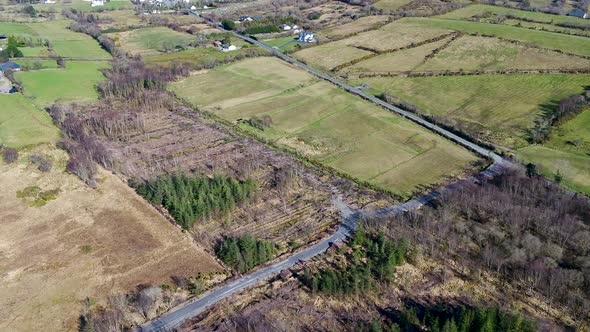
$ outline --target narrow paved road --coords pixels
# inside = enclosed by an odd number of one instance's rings
[[[493,164],[479,174],[468,179],[457,181],[401,205],[368,211],[354,211],[338,198],[332,202],[341,212],[342,223],[334,234],[307,248],[281,261],[231,282],[208,293],[202,297],[141,326],[140,331],[169,331],[179,326],[185,321],[203,312],[216,303],[248,287],[277,274],[281,271],[291,267],[301,261],[305,261],[326,251],[332,243],[346,239],[357,226],[358,219],[362,216],[376,216],[391,215],[419,208],[437,198],[444,192],[461,186],[464,181],[473,181],[480,177],[488,177],[499,173],[511,164],[498,155],[484,147],[479,146],[460,137],[413,114],[396,107],[300,62],[271,47],[246,36],[233,33],[239,38],[273,52],[278,57],[348,91],[405,117],[469,149],[485,157],[493,159]]]

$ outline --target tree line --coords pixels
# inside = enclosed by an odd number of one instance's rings
[[[358,330],[374,332],[389,331],[395,332],[404,331],[454,332],[471,332],[469,331],[502,332],[508,331],[515,332],[533,332],[537,330],[535,322],[528,319],[517,313],[507,313],[502,311],[496,307],[469,307],[463,306],[457,307],[453,307],[443,304],[427,307],[415,304],[406,304],[406,306],[400,310],[395,311],[388,321],[373,320],[370,324],[365,322],[361,323]]]
[[[230,237],[223,240],[219,245],[216,251],[216,255],[227,265],[239,273],[244,273],[256,266],[265,263],[276,256],[276,247],[271,241],[259,240],[250,235],[245,235],[240,237]]]
[[[137,193],[144,197],[153,204],[165,207],[172,216],[184,229],[188,229],[198,220],[217,216],[228,213],[237,205],[245,201],[253,195],[256,189],[256,184],[251,178],[241,181],[228,177],[217,175],[212,178],[197,176],[189,176],[182,173],[177,174],[160,176],[151,181],[130,181],[130,185],[135,188]]]
[[[313,274],[310,269],[306,268],[301,278],[303,283],[311,289],[313,293],[319,292],[331,295],[344,294],[356,294],[360,292],[370,290],[379,282],[389,282],[393,280],[396,267],[404,263],[407,250],[407,244],[406,240],[394,241],[386,238],[383,232],[367,232],[361,227],[354,234],[351,244],[353,251],[349,258],[349,266],[340,266],[323,268]]]

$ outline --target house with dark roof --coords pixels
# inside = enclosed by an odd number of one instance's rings
[[[567,14],[569,16],[581,18],[585,19],[589,17],[587,13],[584,11],[580,9],[575,9],[573,10]]]
[[[10,61],[0,64],[0,71],[3,71],[7,69],[10,69],[14,71],[18,71],[22,68],[17,63]]]

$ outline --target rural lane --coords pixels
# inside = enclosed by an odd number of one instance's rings
[[[239,38],[273,52],[278,57],[290,63],[365,99],[407,118],[463,146],[476,153],[493,160],[493,164],[480,173],[467,179],[454,182],[403,204],[395,206],[365,211],[355,211],[351,209],[340,199],[333,199],[334,206],[340,210],[342,221],[336,232],[313,245],[281,261],[251,273],[213,290],[199,298],[142,325],[137,329],[142,332],[163,331],[170,331],[179,326],[185,321],[200,314],[216,303],[257,283],[275,275],[281,271],[291,267],[301,261],[306,261],[326,251],[332,243],[345,240],[356,229],[358,218],[365,216],[375,216],[392,215],[419,208],[440,196],[443,192],[460,187],[466,181],[475,181],[481,177],[489,177],[500,173],[505,167],[509,167],[511,163],[488,149],[466,140],[454,134],[411,113],[394,106],[330,76],[286,55],[280,51],[251,38],[231,31],[224,30],[232,33]],[[214,26],[222,30],[219,26]]]

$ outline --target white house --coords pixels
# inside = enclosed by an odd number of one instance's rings
[[[282,30],[287,31],[292,29],[292,27],[286,24],[282,24],[280,27]]]
[[[189,8],[192,10],[196,10],[197,8],[197,7],[193,5]]]
[[[225,44],[221,45],[221,51],[225,52],[234,51],[240,49],[236,46],[231,44]]]
[[[300,42],[311,43],[315,41],[315,37],[313,33],[311,32],[301,32],[297,40],[298,41]]]
[[[47,4],[54,4],[57,2],[53,0],[46,0],[42,3]]]
[[[91,3],[91,7],[104,6],[104,0],[92,0]]]

